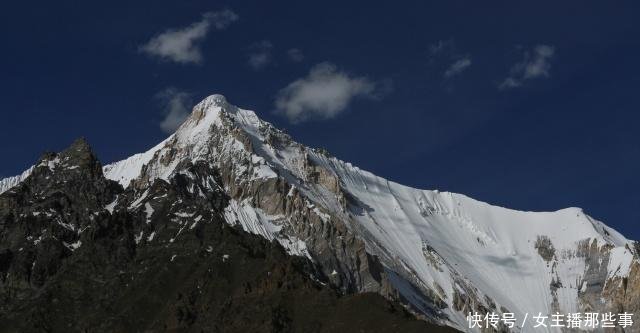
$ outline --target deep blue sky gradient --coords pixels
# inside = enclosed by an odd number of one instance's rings
[[[155,95],[169,86],[194,93],[194,102],[212,93],[223,93],[232,104],[251,109],[307,145],[326,148],[336,156],[392,180],[414,187],[458,192],[494,204],[524,210],[554,210],[575,205],[634,239],[640,239],[640,100],[640,39],[639,6],[637,1],[450,1],[419,1],[367,2],[327,1],[172,1],[45,1],[4,3],[0,12],[0,178],[16,174],[32,164],[44,150],[61,150],[77,137],[85,135],[105,164],[148,149],[165,137],[158,125],[164,115]],[[295,79],[305,76],[313,65],[329,60],[341,70],[380,82],[391,82],[393,89],[379,100],[357,100],[335,119],[293,124],[273,112],[276,93]],[[139,52],[137,47],[168,28],[182,28],[200,19],[202,13],[226,8],[233,10],[241,18],[223,31],[212,31],[202,43],[204,62],[200,65],[181,65],[151,58]],[[522,50],[540,44],[555,46],[549,77],[526,81],[521,88],[500,91],[498,86],[515,62],[522,61]],[[442,75],[452,60],[430,56],[429,46],[440,41],[453,41],[455,54],[471,56],[473,63],[466,71],[448,81]],[[268,39],[273,45],[273,62],[259,72],[246,65],[251,44]],[[301,49],[305,57],[299,64],[287,60],[286,51],[292,47]]]

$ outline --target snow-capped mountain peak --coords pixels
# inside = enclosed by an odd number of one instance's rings
[[[372,291],[403,301],[415,311],[429,318],[467,331],[466,317],[469,312],[511,312],[521,319],[526,314],[596,310],[637,311],[640,306],[640,285],[623,282],[640,280],[640,266],[636,244],[611,228],[587,215],[580,208],[568,208],[553,212],[523,212],[495,206],[455,193],[415,189],[382,178],[329,155],[323,151],[303,146],[250,111],[229,104],[223,95],[211,95],[196,105],[192,113],[176,132],[150,150],[104,167],[105,176],[135,190],[142,201],[148,188],[155,180],[166,180],[183,170],[184,162],[204,162],[219,172],[225,191],[231,199],[224,213],[227,223],[278,242],[292,254],[309,257],[333,284],[345,291]]]

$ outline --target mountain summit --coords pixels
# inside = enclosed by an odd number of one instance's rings
[[[123,192],[102,207],[105,215],[127,212],[141,216],[143,226],[152,222],[166,191],[164,184],[176,184],[185,197],[211,200],[213,194],[226,198],[212,207],[205,205],[173,212],[176,226],[172,237],[161,241],[172,243],[184,237],[213,211],[219,209],[225,224],[280,244],[290,255],[306,258],[314,267],[314,275],[344,294],[373,292],[402,303],[423,319],[468,331],[467,316],[469,312],[514,313],[517,319],[529,314],[545,314],[583,312],[638,312],[640,308],[640,262],[637,244],[575,207],[552,212],[525,212],[494,206],[454,193],[414,189],[385,179],[328,155],[325,151],[306,147],[248,110],[231,105],[222,95],[211,95],[195,106],[192,113],[176,132],[148,151],[103,167],[104,177],[120,184]],[[10,194],[38,170],[37,166],[22,175],[2,181],[0,189]],[[139,228],[135,240],[159,241],[153,228]]]

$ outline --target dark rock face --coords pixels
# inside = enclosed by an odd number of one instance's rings
[[[280,245],[230,226],[223,220],[222,213],[229,200],[222,191],[219,173],[205,163],[183,163],[170,181],[156,180],[146,189],[126,188],[104,178],[100,164],[84,140],[79,140],[61,154],[45,154],[31,176],[21,184],[0,195],[0,332],[192,332],[451,332],[455,330],[432,325],[416,319],[398,304],[371,293],[352,295],[341,294],[307,258],[289,256]]]
[[[544,236],[538,236],[538,237],[534,246],[537,250],[539,254],[546,262],[550,262],[555,256],[555,249],[551,241],[548,237]]]

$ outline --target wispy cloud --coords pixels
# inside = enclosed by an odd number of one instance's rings
[[[290,60],[294,62],[300,62],[304,60],[304,55],[300,49],[296,48],[292,48],[287,51],[287,54]]]
[[[164,90],[156,94],[155,98],[162,104],[164,117],[159,125],[162,130],[167,133],[173,133],[185,120],[189,115],[192,104],[192,95],[189,93],[172,87]]]
[[[450,79],[461,74],[472,65],[472,59],[470,55],[460,54],[457,49],[456,44],[452,38],[447,40],[440,40],[429,45],[429,56],[428,58],[431,65],[435,65],[443,70],[444,70],[443,75],[444,79]],[[445,84],[450,85],[450,81]]]
[[[555,48],[552,46],[540,44],[529,50],[525,50],[523,57],[523,60],[513,65],[510,71],[510,76],[505,79],[498,85],[501,90],[519,87],[523,85],[524,81],[532,79],[550,77],[551,61],[555,54]]]
[[[307,76],[294,81],[278,93],[275,103],[277,112],[286,116],[291,122],[295,123],[313,119],[327,119],[332,118],[347,109],[352,100],[357,97],[372,98],[378,98],[385,93],[383,85],[377,84],[365,77],[356,77],[337,69],[335,65],[326,62],[315,65]]]
[[[466,56],[452,63],[444,73],[444,77],[447,78],[451,78],[462,73],[464,71],[472,64],[472,61],[470,56]]]
[[[207,35],[211,28],[218,30],[226,29],[232,23],[238,20],[238,15],[227,9],[221,11],[204,13],[201,20],[181,29],[169,29],[162,33],[155,36],[150,40],[139,48],[140,51],[163,60],[171,61],[183,64],[191,63],[200,64],[203,60],[203,56],[200,47],[200,43]]]
[[[256,70],[260,70],[267,66],[272,60],[273,45],[269,40],[264,40],[250,46],[250,51],[248,55],[248,62],[249,66]]]

